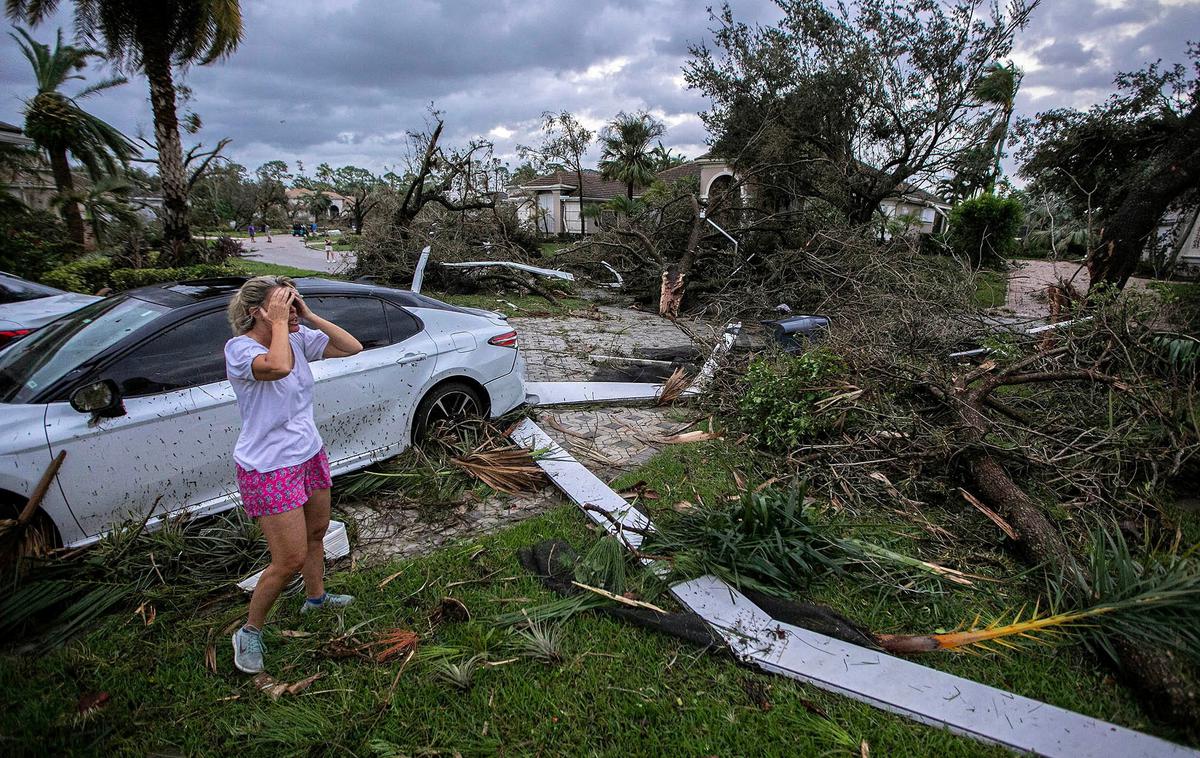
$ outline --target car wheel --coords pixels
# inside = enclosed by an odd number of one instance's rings
[[[421,444],[427,440],[431,431],[443,425],[452,425],[465,420],[483,417],[483,403],[477,391],[467,384],[460,382],[450,382],[437,387],[426,395],[417,406],[413,428],[413,440],[415,444]]]

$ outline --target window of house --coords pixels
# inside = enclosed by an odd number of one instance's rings
[[[154,394],[225,380],[224,346],[230,336],[227,319],[223,310],[197,317],[162,332],[123,356],[103,371],[98,378],[113,379],[124,396],[138,396]]]

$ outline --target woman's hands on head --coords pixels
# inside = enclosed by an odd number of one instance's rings
[[[290,287],[280,286],[273,290],[269,296],[265,305],[259,308],[257,315],[272,325],[280,323],[287,325],[290,318],[292,305],[299,300],[298,293]],[[297,306],[298,311],[301,306]]]
[[[309,308],[301,295],[293,290],[295,296],[292,304],[296,307],[297,315],[302,319],[308,319],[312,317],[313,313]]]

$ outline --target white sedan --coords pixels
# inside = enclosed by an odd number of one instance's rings
[[[12,511],[24,503],[56,454],[66,450],[65,460],[42,505],[59,543],[67,547],[90,544],[121,522],[147,519],[151,527],[178,513],[209,514],[238,504],[232,453],[240,425],[235,396],[225,376],[223,345],[231,335],[225,316],[226,304],[245,279],[229,278],[156,285],[105,298],[61,318],[0,353],[0,510]],[[296,285],[314,311],[351,332],[365,347],[358,356],[314,363],[314,414],[336,476],[400,453],[431,424],[446,418],[474,415],[498,417],[525,401],[524,367],[515,332],[499,314],[454,306],[411,292],[371,285],[299,278]]]

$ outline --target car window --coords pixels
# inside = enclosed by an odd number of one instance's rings
[[[45,388],[65,377],[70,372],[168,311],[169,307],[128,297],[118,296],[103,299],[64,316],[31,335],[13,343],[0,353],[0,402],[26,403]]]
[[[318,315],[347,330],[363,345],[364,349],[371,349],[391,344],[382,301],[374,298],[346,296],[313,296],[304,298],[311,309]]]
[[[50,296],[64,294],[63,291],[8,275],[0,275],[0,304],[5,304],[28,301]]]
[[[384,306],[391,344],[395,344],[403,341],[416,334],[421,329],[418,320],[402,308],[394,304],[385,302]]]
[[[225,378],[224,346],[230,336],[227,320],[223,311],[202,315],[168,329],[122,356],[98,373],[96,379],[112,379],[125,397],[147,395],[220,381]]]

